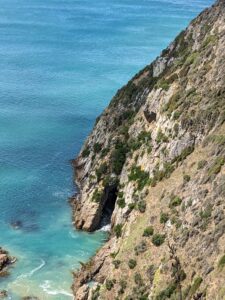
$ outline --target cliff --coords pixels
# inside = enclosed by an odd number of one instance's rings
[[[111,232],[109,240],[90,262],[82,267],[75,275],[73,289],[77,299],[211,299],[225,300],[225,294],[225,163],[225,0],[219,0],[216,4],[199,15],[162,53],[155,61],[137,74],[115,95],[110,104],[97,120],[94,128],[74,162],[76,181],[79,192],[73,201],[75,226],[79,229],[93,231],[106,224],[111,223]]]

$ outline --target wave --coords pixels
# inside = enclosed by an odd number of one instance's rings
[[[111,224],[106,224],[108,225],[105,225],[98,230],[98,231],[109,232],[111,229]]]
[[[25,278],[30,277],[35,273],[41,269],[46,265],[46,263],[42,258],[41,260],[41,264],[37,267],[30,271],[30,272],[19,276],[18,278]]]
[[[73,294],[70,293],[65,290],[55,290],[51,288],[50,282],[51,281],[47,280],[42,284],[40,286],[43,290],[46,293],[50,295],[62,295],[70,297],[72,297],[73,300],[74,298]]]

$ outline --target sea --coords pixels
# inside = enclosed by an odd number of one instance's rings
[[[0,0],[0,245],[10,251],[10,254],[17,257],[17,262],[10,270],[10,276],[0,278],[0,289],[8,290],[8,299],[18,300],[28,296],[35,296],[42,300],[62,300],[73,299],[71,288],[73,278],[72,272],[80,267],[80,262],[86,262],[107,239],[107,233],[102,230],[90,234],[78,231],[72,226],[72,213],[67,199],[76,192],[70,160],[76,157],[85,139],[92,129],[95,119],[108,104],[115,92],[143,67],[157,57],[160,53],[192,19],[204,9],[212,4],[213,0],[42,0]]]

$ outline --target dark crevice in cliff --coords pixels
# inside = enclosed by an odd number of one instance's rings
[[[110,224],[112,215],[114,210],[117,197],[117,194],[118,190],[117,185],[113,185],[111,186],[107,186],[105,189],[104,199],[103,203],[104,203],[102,211],[102,214],[100,222],[100,228],[108,224]]]

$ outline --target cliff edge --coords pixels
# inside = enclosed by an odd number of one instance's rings
[[[73,288],[76,299],[180,299],[214,299],[221,300],[225,298],[225,141],[225,0],[220,0],[199,15],[162,53],[153,63],[147,66],[130,80],[113,98],[110,104],[96,121],[96,125],[73,163],[79,192],[73,200],[75,226],[79,229],[93,231],[107,224],[111,224],[110,239],[91,261],[85,265],[76,273]]]

